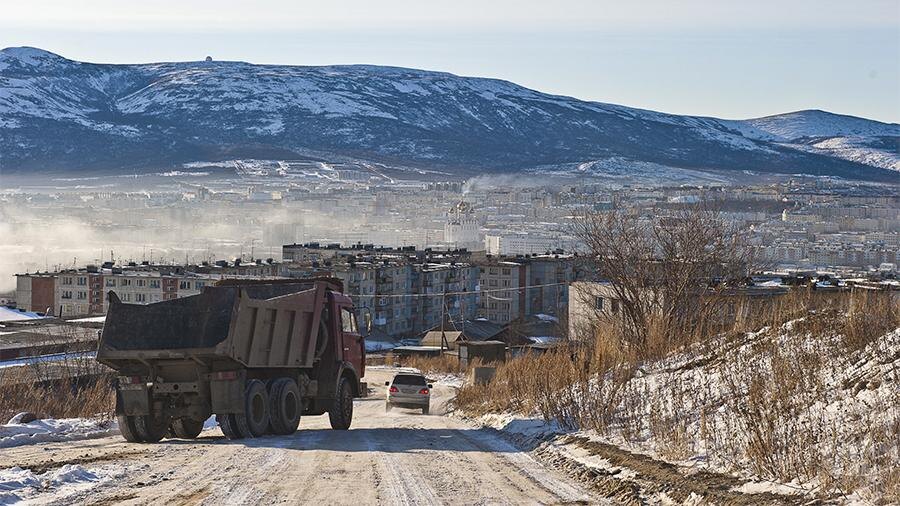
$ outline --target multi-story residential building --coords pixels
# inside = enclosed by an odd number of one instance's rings
[[[504,323],[536,314],[546,314],[558,316],[565,313],[568,302],[568,284],[579,278],[573,255],[540,255],[530,256],[489,258],[479,263],[480,283],[482,294],[479,306],[479,315],[497,323]]]
[[[496,255],[528,255],[543,254],[555,251],[562,248],[562,242],[558,238],[535,234],[523,233],[521,234],[486,234],[484,240],[484,249],[487,254]]]
[[[17,307],[40,311],[62,317],[104,314],[108,308],[108,292],[114,291],[123,302],[141,304],[157,302],[198,294],[208,285],[225,278],[246,278],[255,279],[275,277],[269,273],[278,273],[278,266],[273,263],[258,263],[238,264],[227,264],[192,266],[152,265],[148,263],[140,265],[116,266],[110,263],[100,267],[92,266],[82,269],[71,269],[51,273],[17,274]]]
[[[35,273],[33,274],[24,274],[16,275],[17,280],[16,295],[16,307],[26,311],[42,313],[52,313],[55,306],[56,286],[57,279],[55,275],[50,273]]]

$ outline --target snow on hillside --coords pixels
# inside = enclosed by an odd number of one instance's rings
[[[612,159],[683,169],[748,170],[884,178],[874,167],[893,166],[890,150],[880,146],[884,156],[856,154],[875,131],[895,132],[897,127],[861,119],[822,113],[812,119],[807,112],[742,122],[674,115],[541,93],[504,80],[455,76],[444,72],[366,65],[308,66],[258,65],[240,62],[191,62],[118,65],[79,63],[33,47],[0,49],[0,128],[8,135],[0,136],[0,161],[9,169],[55,165],[125,167],[138,159],[178,164],[198,159],[196,154],[251,146],[298,154],[312,152],[413,165],[494,168],[529,168]],[[836,149],[787,145],[787,138],[814,131],[865,136],[862,141]]]
[[[767,140],[788,141],[804,138],[847,137],[868,137],[887,136],[900,137],[900,125],[884,123],[851,116],[842,115],[816,110],[810,110],[783,114],[747,120],[740,122],[770,136]],[[749,137],[754,137],[755,132],[747,131]]]
[[[558,423],[516,413],[487,414],[477,420],[534,444],[541,442],[562,460],[574,460],[600,474],[638,483],[653,476],[641,467],[648,457],[688,477],[707,471],[735,477],[734,492],[811,495],[822,494],[857,504],[869,504],[885,493],[895,463],[900,461],[900,445],[895,437],[900,417],[900,327],[854,351],[845,350],[841,334],[823,335],[808,332],[801,318],[774,329],[767,328],[737,336],[721,336],[713,342],[699,344],[662,361],[643,365],[623,387],[611,423],[604,433],[564,428]]]
[[[900,171],[900,124],[886,123],[816,110],[808,110],[741,121],[723,121],[722,124],[737,131],[746,138],[773,142],[797,150],[824,155],[895,171]]]

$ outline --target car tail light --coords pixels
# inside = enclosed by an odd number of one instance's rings
[[[425,388],[424,388],[419,391],[419,394],[428,395],[429,393],[429,389]]]
[[[396,388],[398,387],[391,386],[389,390],[390,393],[397,393],[400,391]]]
[[[238,379],[238,375],[237,371],[223,371],[217,372],[212,374],[211,376],[213,380],[234,380]]]

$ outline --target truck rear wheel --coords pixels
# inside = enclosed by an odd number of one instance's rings
[[[299,389],[296,382],[290,378],[280,378],[272,382],[269,392],[270,414],[270,428],[272,433],[280,435],[287,435],[296,432],[299,425],[302,409],[302,402]]]
[[[353,410],[353,392],[349,380],[345,377],[341,379],[334,401],[332,408],[329,412],[329,417],[331,428],[335,430],[347,430],[351,425]]]
[[[116,416],[120,433],[126,441],[134,443],[137,442],[142,442],[137,433],[134,422],[134,417],[122,414]]]
[[[216,414],[216,420],[224,436],[229,440],[240,439],[243,437],[237,429],[237,425],[233,414]]]
[[[247,382],[245,390],[245,398],[244,413],[233,415],[236,422],[239,433],[244,437],[250,438],[263,436],[268,429],[270,417],[269,416],[269,399],[264,382],[255,379]]]
[[[167,432],[170,424],[165,420],[158,420],[152,415],[134,416],[134,425],[136,434],[142,442],[151,443],[156,443],[163,439]]]
[[[171,425],[171,429],[175,436],[176,437],[184,439],[196,439],[203,430],[204,421],[200,421],[187,418],[181,418],[173,421]]]

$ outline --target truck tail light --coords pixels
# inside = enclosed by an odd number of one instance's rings
[[[397,393],[400,391],[396,388],[398,387],[391,386],[389,390],[390,393]]]
[[[419,394],[426,395],[430,394],[429,393],[429,389],[428,388],[424,388],[419,391]]]
[[[238,375],[237,371],[221,371],[212,374],[210,379],[217,380],[234,380],[238,379]]]

